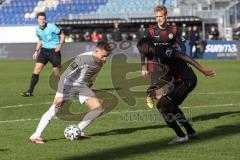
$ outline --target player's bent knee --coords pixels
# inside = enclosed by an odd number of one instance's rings
[[[158,102],[157,105],[158,110],[162,113],[171,112],[171,110],[173,110],[176,106],[165,97],[164,96],[162,97],[161,98]]]
[[[60,72],[59,68],[54,69],[56,68],[54,68],[53,72],[54,76],[59,77],[60,77]]]
[[[43,67],[44,66],[40,66],[36,65],[34,69],[34,74],[38,74],[42,71]]]
[[[161,100],[160,98],[157,104],[157,108],[163,108],[167,102],[167,101],[166,97],[161,97]]]
[[[34,74],[40,74],[40,73],[42,69],[38,68],[35,68],[34,70]]]
[[[53,75],[57,77],[59,74],[59,72],[57,71],[52,72],[55,74]]]
[[[91,97],[87,99],[84,103],[89,109],[92,109],[90,110],[96,109],[102,106],[102,104],[98,98],[94,97]]]

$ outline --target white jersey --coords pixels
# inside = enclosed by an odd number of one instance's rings
[[[77,86],[85,86],[87,85],[89,81],[93,81],[95,78],[97,74],[101,69],[104,63],[103,61],[97,61],[93,59],[93,52],[87,52],[77,56],[64,72],[62,74],[59,81],[58,86],[58,91],[57,89],[58,94],[63,94],[64,85]]]

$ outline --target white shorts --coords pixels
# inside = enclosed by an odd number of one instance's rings
[[[72,97],[77,97],[80,103],[83,104],[88,98],[95,97],[95,93],[88,87],[85,85],[78,86],[68,85],[64,85],[64,87],[63,96],[64,100],[68,100]],[[60,94],[58,92],[55,97],[59,97]]]

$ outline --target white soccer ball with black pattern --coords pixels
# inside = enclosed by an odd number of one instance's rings
[[[80,128],[76,125],[70,125],[66,127],[64,131],[64,135],[66,139],[70,140],[74,140],[79,138],[80,136],[81,138],[81,132]]]

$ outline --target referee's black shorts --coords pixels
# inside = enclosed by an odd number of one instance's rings
[[[49,62],[48,61],[51,63],[54,68],[56,67],[60,67],[61,65],[61,52],[59,51],[60,52],[55,52],[55,49],[53,49],[41,48],[41,50],[38,56],[36,61],[37,63],[41,63],[45,65]]]

